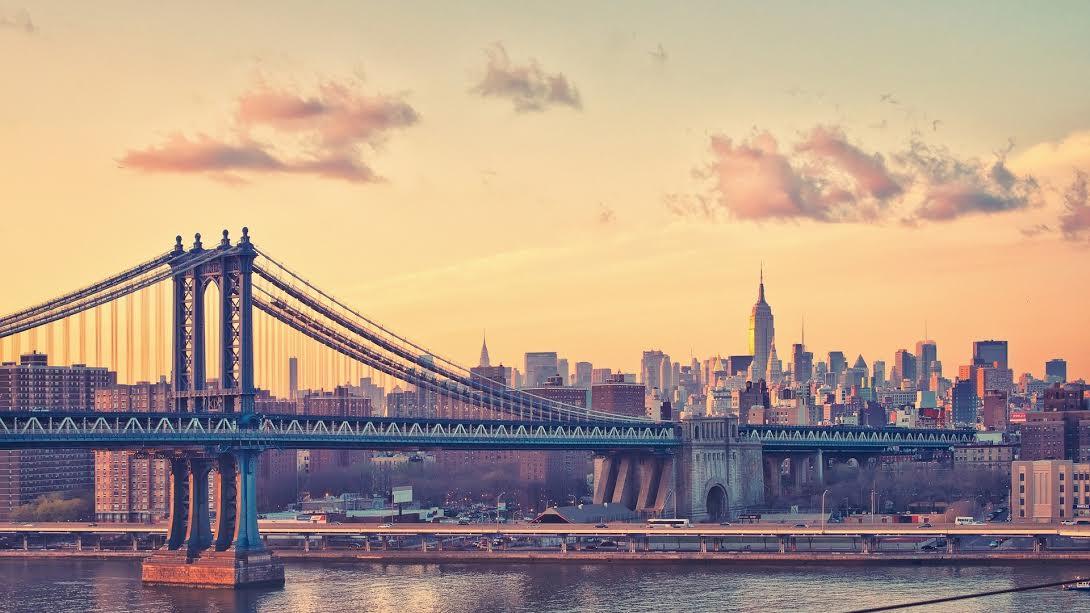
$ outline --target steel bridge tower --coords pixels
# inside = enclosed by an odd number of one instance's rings
[[[186,252],[178,235],[170,262],[173,284],[173,386],[175,410],[180,413],[241,413],[240,427],[254,427],[252,281],[253,262],[257,254],[246,227],[238,244],[232,246],[226,229],[214,255],[204,248],[198,233],[191,248]],[[163,548],[144,562],[142,574],[144,582],[241,586],[283,582],[283,566],[268,553],[258,530],[256,502],[256,467],[261,448],[208,448],[163,450],[155,454],[170,461],[170,516],[167,538]],[[218,332],[219,381],[211,390],[206,386],[206,318],[203,293],[213,283],[219,288],[221,321]],[[217,507],[214,533],[209,516],[209,476],[214,469]]]
[[[179,412],[231,412],[252,413],[254,405],[252,297],[252,280],[253,262],[257,253],[249,239],[248,228],[243,228],[241,240],[233,247],[225,229],[220,243],[215,249],[217,255],[195,267],[185,265],[208,254],[202,245],[200,233],[196,234],[192,248],[187,253],[182,246],[182,238],[178,235],[171,264],[174,289],[173,318],[173,377],[175,409]],[[218,388],[206,389],[206,321],[204,292],[213,283],[219,288],[221,323],[218,331],[219,349],[219,375]]]

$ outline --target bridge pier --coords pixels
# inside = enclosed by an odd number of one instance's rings
[[[76,533],[76,540],[75,547],[77,552],[83,552],[83,543],[82,534]]]
[[[145,583],[237,587],[252,585],[278,585],[283,583],[283,565],[269,553],[257,528],[255,467],[258,452],[253,450],[236,450],[210,458],[202,453],[186,451],[176,452],[170,458],[170,515],[166,544],[142,562],[142,579]],[[208,478],[214,463],[216,468],[217,509],[216,530],[213,534],[209,516],[209,497]]]

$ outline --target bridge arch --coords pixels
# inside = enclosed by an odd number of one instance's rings
[[[715,482],[705,489],[705,507],[707,514],[708,520],[715,522],[721,521],[727,519],[729,515],[728,496],[725,488],[721,483]]]

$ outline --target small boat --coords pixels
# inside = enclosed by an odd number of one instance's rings
[[[1083,579],[1080,577],[1076,577],[1076,581],[1073,583],[1066,584],[1062,586],[1062,589],[1066,591],[1083,591],[1090,592],[1090,579]]]

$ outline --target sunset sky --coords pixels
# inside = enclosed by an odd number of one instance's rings
[[[0,2],[0,58],[5,84],[0,101],[0,237],[8,259],[0,278],[0,312],[7,313],[169,250],[175,235],[215,237],[247,226],[258,245],[378,321],[462,362],[475,363],[484,329],[494,361],[521,366],[523,351],[555,350],[568,359],[634,372],[642,350],[660,347],[675,359],[744,353],[746,325],[762,260],[781,358],[786,362],[805,316],[807,346],[823,359],[829,349],[886,361],[930,332],[948,377],[969,359],[973,339],[1008,338],[1013,369],[1042,376],[1045,359],[1066,357],[1071,378],[1090,377],[1090,217],[1085,173],[1090,171],[1090,8],[1087,2],[592,3],[365,2]]]

